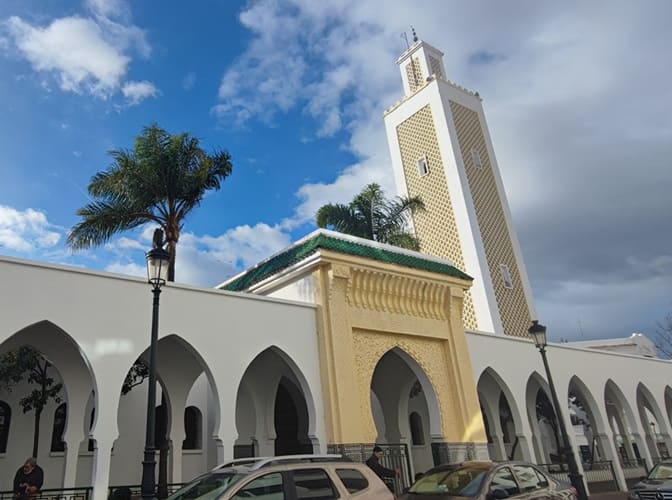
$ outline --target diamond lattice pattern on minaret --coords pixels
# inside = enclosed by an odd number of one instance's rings
[[[474,278],[473,286],[465,296],[463,318],[465,328],[516,336],[525,336],[534,311],[529,283],[512,225],[479,96],[445,79],[441,52],[421,40],[409,48],[398,60],[406,96],[386,112],[385,121],[398,191],[400,195],[421,196],[427,211],[413,215],[413,225],[423,252],[447,258]]]

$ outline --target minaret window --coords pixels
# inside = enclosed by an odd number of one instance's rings
[[[472,149],[471,153],[472,161],[473,166],[480,168],[483,166],[480,154],[478,150],[476,149]]]
[[[505,288],[510,289],[514,288],[513,287],[512,279],[510,271],[508,266],[504,263],[500,264],[500,270],[502,277],[503,283]]]
[[[427,160],[428,159],[424,156],[417,159],[417,163],[418,173],[421,176],[427,175],[429,173],[429,169]]]

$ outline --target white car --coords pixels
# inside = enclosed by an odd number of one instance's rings
[[[195,479],[169,497],[168,500],[236,500],[252,498],[262,500],[338,499],[373,500],[393,500],[394,496],[377,475],[366,465],[335,455],[304,455],[238,460],[224,463],[205,474]]]

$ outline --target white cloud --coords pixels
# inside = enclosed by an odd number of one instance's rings
[[[129,81],[122,88],[122,92],[129,105],[137,105],[143,100],[150,97],[156,97],[158,90],[150,81]]]
[[[132,262],[120,263],[122,262],[115,262],[108,264],[105,268],[106,271],[114,273],[121,274],[138,277],[147,277],[147,268],[136,263]]]
[[[645,324],[657,314],[649,307],[660,288],[640,275],[672,279],[667,257],[655,257],[672,245],[667,218],[672,209],[669,186],[672,127],[663,109],[672,108],[672,94],[662,82],[672,80],[672,66],[664,64],[672,39],[667,21],[672,15],[672,4],[654,0],[644,8],[628,1],[560,4],[515,2],[500,5],[478,0],[456,4],[427,0],[420,11],[411,3],[377,1],[309,0],[260,0],[248,5],[239,18],[252,35],[250,46],[223,74],[217,113],[242,123],[255,119],[271,122],[277,115],[297,109],[316,121],[316,137],[346,132],[346,148],[358,157],[331,182],[305,184],[297,190],[299,203],[294,217],[282,223],[289,228],[313,218],[316,209],[325,202],[347,201],[367,183],[376,179],[390,189],[391,173],[381,112],[402,96],[399,71],[394,62],[404,47],[400,34],[412,19],[421,38],[445,52],[444,61],[449,78],[482,94],[489,127],[532,283],[539,297],[539,316],[557,319],[574,308],[571,288],[580,300],[582,290],[608,298],[609,304],[591,311],[608,318],[610,310],[628,310],[631,317]],[[610,327],[592,327],[597,334],[627,335],[626,322],[609,321]],[[581,287],[573,283],[565,295],[568,274],[582,277]],[[621,287],[623,294],[608,293],[615,286]],[[564,321],[565,334],[576,334]],[[659,307],[656,320],[666,314]]]
[[[18,48],[37,70],[57,73],[61,90],[79,92],[86,91],[105,98],[117,88],[122,77],[126,72],[130,59],[115,49],[102,38],[99,26],[92,20],[73,17],[57,19],[45,28],[34,27],[17,17],[11,17],[8,22],[9,29]]]
[[[183,78],[182,82],[182,86],[185,91],[191,90],[191,89],[194,85],[196,82],[196,75],[194,72],[190,72]]]
[[[124,82],[131,60],[131,52],[135,49],[142,57],[148,57],[151,52],[143,31],[130,23],[130,10],[127,3],[120,0],[91,0],[86,3],[93,16],[89,17],[75,15],[55,19],[43,26],[32,24],[17,16],[10,17],[5,23],[10,38],[18,51],[31,65],[35,71],[55,77],[62,91],[90,94],[105,100],[127,85],[131,85],[132,99],[139,101],[144,97],[132,97],[138,95],[137,84],[150,82]],[[45,80],[44,85],[47,89],[49,85]]]
[[[56,246],[61,240],[61,233],[54,230],[44,213],[30,208],[23,211],[17,210],[11,207],[0,205],[0,246],[12,251],[25,253],[29,253],[39,249],[47,249]]]
[[[245,225],[233,228],[218,236],[197,236],[191,233],[184,233],[181,237],[177,252],[176,273],[176,280],[185,283],[195,283],[208,286],[215,285],[234,273],[252,265],[291,244],[291,236],[279,226],[270,226],[263,223],[259,223],[253,226]]]

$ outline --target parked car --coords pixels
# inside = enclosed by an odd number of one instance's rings
[[[209,472],[198,477],[170,496],[167,500],[236,500],[254,498],[261,500],[293,500],[305,498],[322,499],[393,500],[393,495],[378,476],[367,465],[334,455],[304,455],[298,456],[270,457],[266,458],[233,460],[219,465]]]
[[[454,497],[464,497],[483,500],[524,499],[577,500],[576,490],[568,483],[562,483],[550,477],[540,469],[533,465],[520,462],[467,461],[462,463],[441,465],[427,471],[423,477],[416,482],[400,500],[414,500],[423,499],[442,500]]]
[[[672,499],[672,460],[666,460],[659,463],[653,467],[647,476],[634,486],[630,493],[630,500],[665,500]]]

